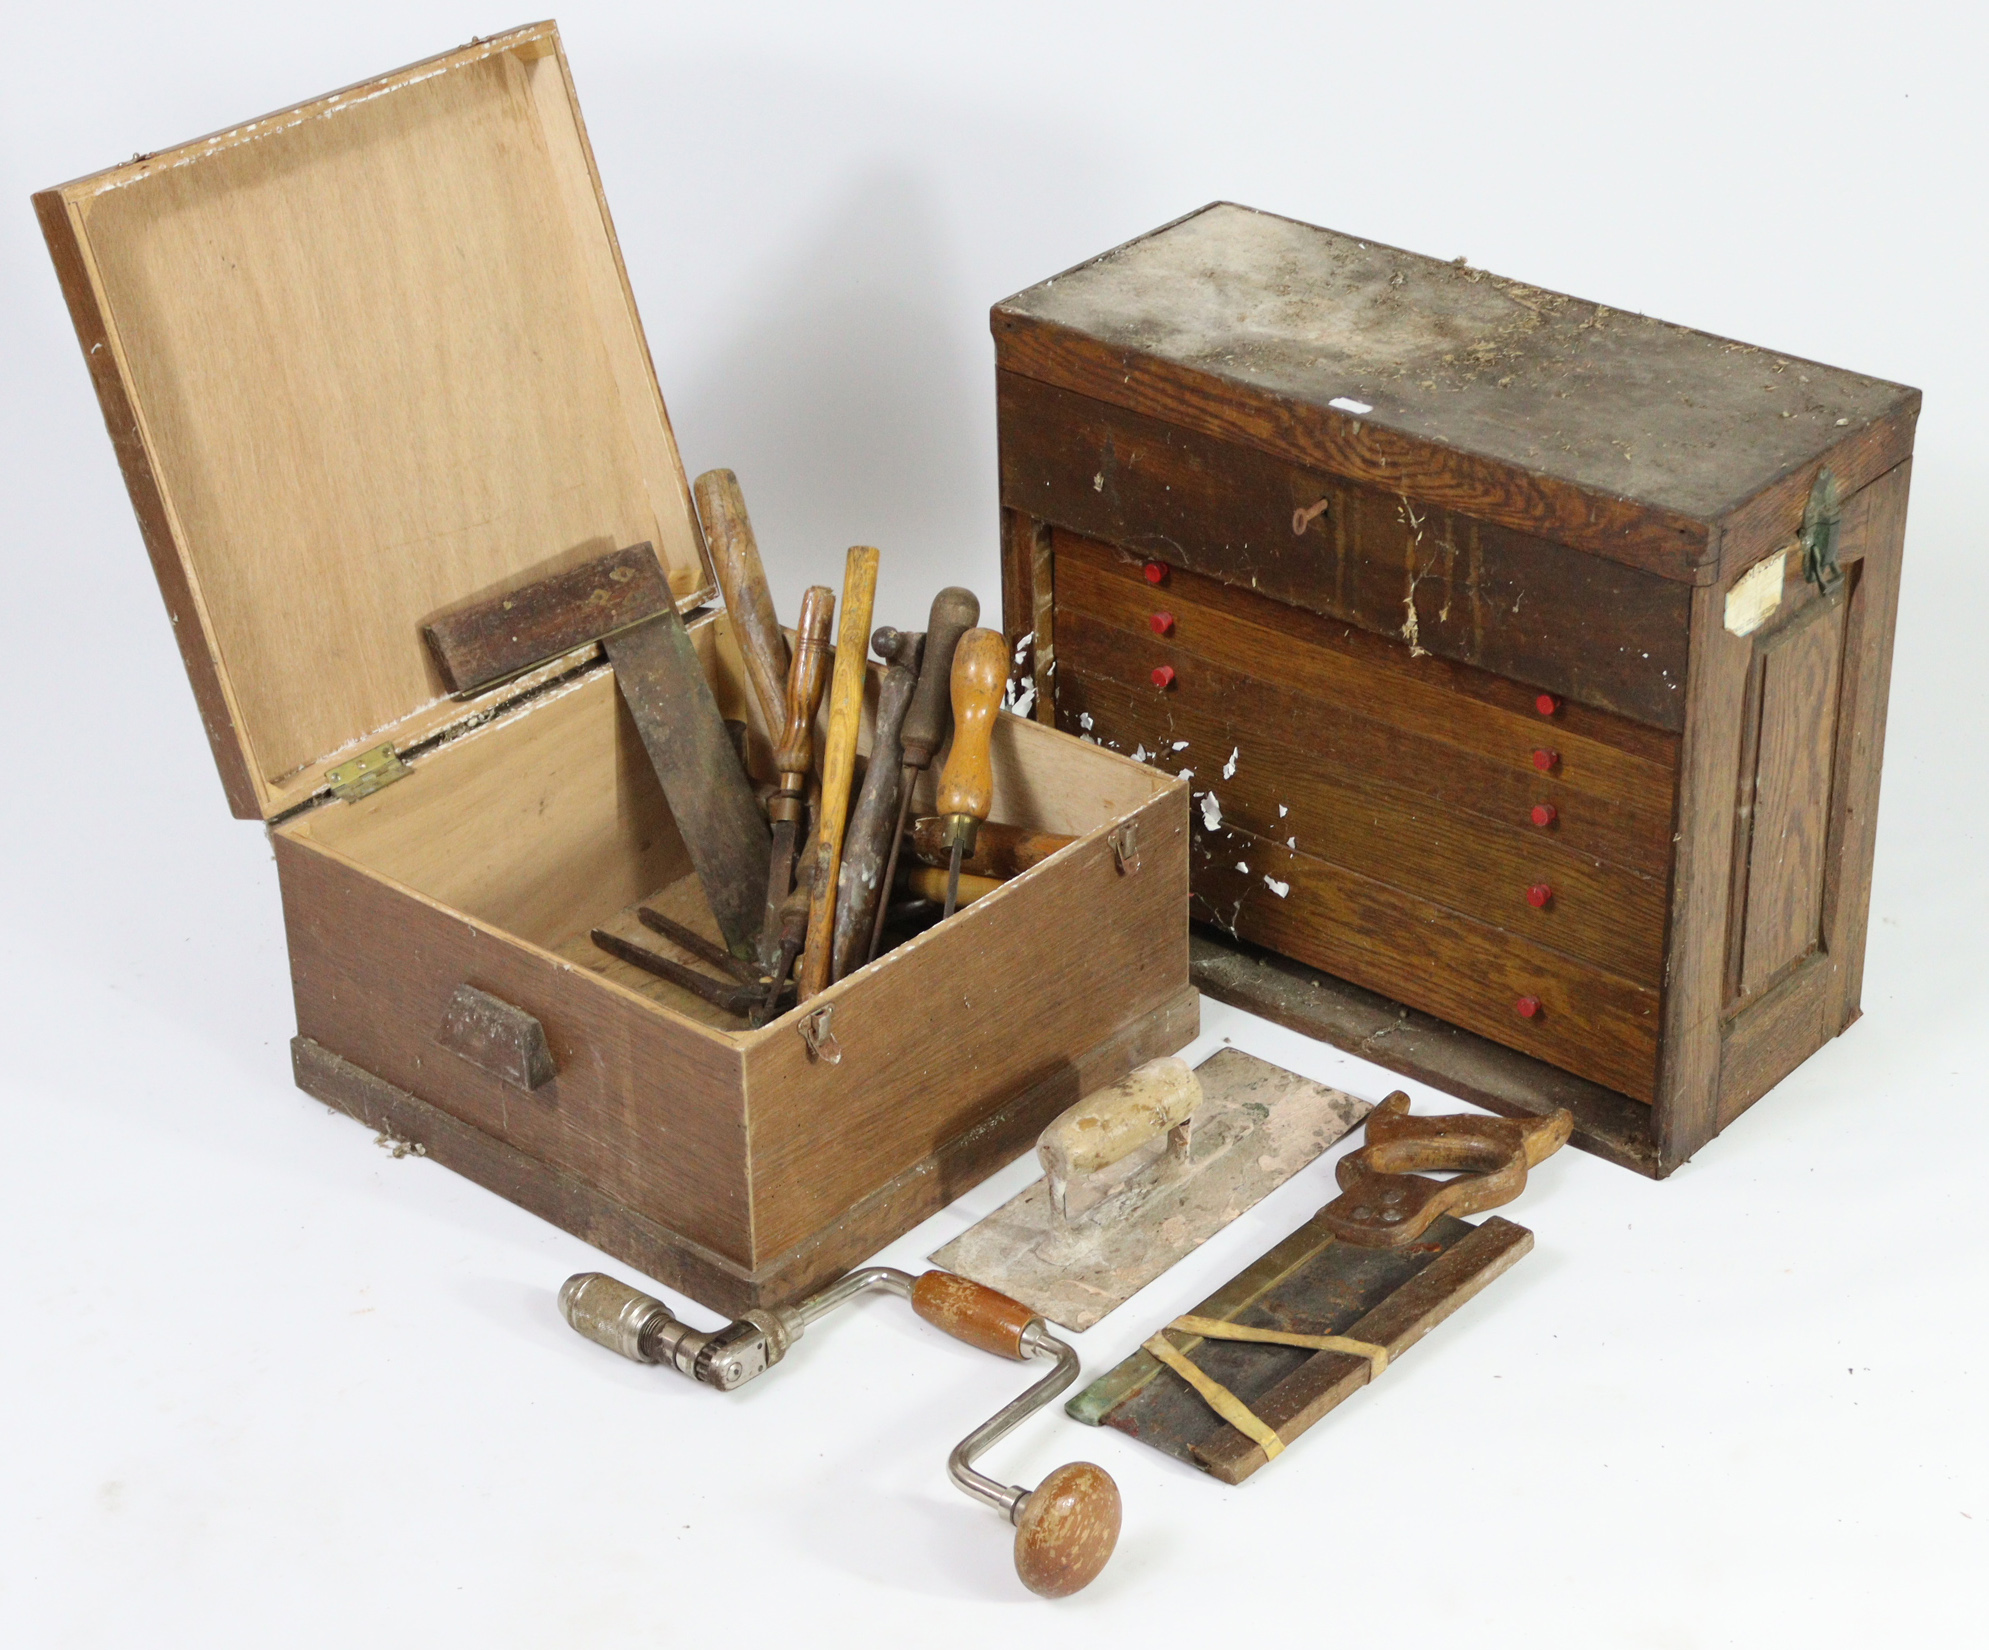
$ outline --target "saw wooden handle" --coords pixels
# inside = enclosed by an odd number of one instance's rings
[[[984,823],[977,833],[974,851],[962,860],[962,873],[1005,879],[1029,869],[1077,839],[1071,836],[1035,831],[1008,824]],[[949,849],[944,839],[944,819],[938,816],[927,816],[916,821],[912,831],[913,851],[923,863],[944,867],[948,864]]]
[[[1399,1091],[1389,1095],[1367,1118],[1365,1144],[1335,1166],[1341,1194],[1321,1212],[1321,1220],[1338,1239],[1357,1247],[1395,1250],[1416,1241],[1440,1215],[1459,1217],[1503,1206],[1524,1192],[1529,1167],[1536,1166],[1570,1138],[1573,1119],[1566,1109],[1520,1120],[1477,1114],[1411,1116],[1409,1096]],[[1453,1173],[1447,1182],[1428,1179],[1418,1170]]]
[[[830,637],[835,606],[835,592],[817,585],[804,593],[796,630],[774,760],[783,781],[782,792],[791,792],[798,804],[813,757],[814,722],[827,676]]]
[[[779,733],[784,717],[784,694],[790,666],[789,646],[780,626],[737,477],[728,469],[716,469],[699,476],[693,486],[698,512],[731,624],[744,657],[752,690],[769,732]]]
[[[953,715],[953,743],[943,772],[936,803],[938,812],[952,820],[970,818],[978,824],[989,816],[993,791],[991,744],[995,720],[1006,685],[1007,644],[1000,632],[976,627],[961,636],[951,668],[951,699]],[[971,836],[961,838],[971,849]]]
[[[914,1281],[910,1302],[918,1315],[955,1338],[990,1353],[1022,1362],[1029,1354],[1022,1345],[1023,1332],[1039,1317],[1032,1309],[984,1285],[952,1273],[932,1269]]]
[[[822,796],[814,837],[817,880],[812,891],[809,925],[798,995],[805,1002],[830,984],[837,884],[850,797],[867,673],[868,646],[880,554],[874,547],[856,546],[848,551],[822,773]]]

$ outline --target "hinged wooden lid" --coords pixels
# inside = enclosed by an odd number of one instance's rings
[[[358,749],[431,731],[456,717],[419,630],[425,615],[562,556],[652,542],[681,601],[708,596],[713,581],[555,26],[543,22],[488,39],[369,82],[37,195],[36,202],[236,814],[269,817],[314,793],[328,768]]]
[[[1765,553],[1794,533],[1816,471],[1827,463],[1847,495],[1909,454],[1919,391],[1606,307],[1230,203],[1216,203],[997,304],[991,316],[1001,368],[1437,506],[1476,516],[1678,580],[1702,584]]]

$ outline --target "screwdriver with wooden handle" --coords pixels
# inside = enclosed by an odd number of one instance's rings
[[[946,736],[950,681],[956,647],[962,635],[978,622],[981,605],[973,592],[961,587],[946,587],[936,595],[931,606],[915,693],[902,725],[900,738],[903,767],[896,821],[882,883],[887,889],[893,886],[901,843],[913,803],[913,793],[918,776],[928,768]],[[888,900],[879,900],[866,960],[874,960],[880,948]]]
[[[831,982],[833,927],[839,875],[867,677],[867,655],[880,555],[875,547],[855,546],[848,551],[821,779],[822,792],[811,851],[815,858],[815,874],[798,993],[803,1002],[822,992]]]
[[[779,738],[784,716],[785,686],[790,670],[790,651],[778,620],[737,477],[727,468],[702,473],[693,485],[698,511],[731,626],[746,664],[749,683],[770,737]]]
[[[804,593],[784,695],[784,704],[775,751],[776,789],[767,805],[772,827],[772,843],[761,957],[770,964],[781,945],[782,905],[793,885],[797,838],[804,812],[808,773],[813,761],[814,722],[827,679],[828,646],[835,608],[835,593],[827,587],[813,586]]]
[[[936,807],[944,823],[942,838],[949,851],[947,892],[942,921],[955,911],[962,859],[974,849],[980,825],[989,817],[993,790],[991,743],[995,720],[1007,684],[1007,644],[1001,632],[975,627],[960,637],[950,675],[954,741],[941,777]]]

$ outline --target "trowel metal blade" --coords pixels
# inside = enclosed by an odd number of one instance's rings
[[[1235,1049],[1223,1049],[1196,1068],[1205,1098],[1194,1114],[1188,1168],[1181,1177],[1157,1184],[1142,1176],[1079,1217],[1066,1221],[1057,1214],[1042,1178],[930,1257],[936,1264],[1007,1294],[1063,1328],[1086,1330],[1318,1157],[1364,1119],[1372,1105]]]

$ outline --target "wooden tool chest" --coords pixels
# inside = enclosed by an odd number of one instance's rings
[[[1580,1144],[1653,1175],[1665,1175],[1857,1014],[1885,707],[1917,392],[1247,209],[1218,203],[995,306],[1006,622],[1034,713],[1190,782],[1195,978],[1206,989],[1509,1113],[1570,1106]]]
[[[550,559],[653,545],[726,716],[747,722],[752,766],[768,778],[769,744],[716,588],[554,28],[544,23],[492,38],[360,86],[46,192],[37,206],[235,814],[269,821],[283,896],[297,1003],[296,1080],[307,1089],[727,1314],[786,1299],[836,1276],[1015,1155],[1082,1092],[1189,1041],[1198,1021],[1187,958],[1185,784],[1012,715],[994,736],[994,818],[1080,839],[980,901],[757,1031],[589,943],[597,925],[633,934],[637,903],[716,933],[660,785],[597,645],[469,697],[449,696],[420,628],[438,610],[534,575]]]

